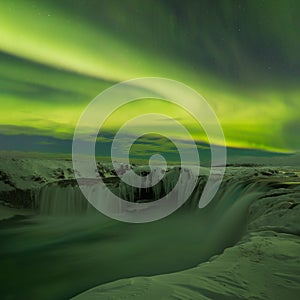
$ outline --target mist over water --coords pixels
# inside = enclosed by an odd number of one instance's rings
[[[5,299],[67,299],[96,285],[127,277],[168,273],[193,267],[237,242],[242,235],[247,217],[247,209],[250,203],[261,195],[260,191],[268,188],[266,184],[258,184],[253,181],[241,181],[237,179],[229,179],[224,182],[214,200],[205,209],[197,209],[197,205],[202,186],[198,185],[188,202],[178,211],[170,216],[158,221],[144,224],[132,224],[115,221],[106,217],[97,211],[74,215],[68,215],[66,207],[62,207],[65,215],[38,215],[27,218],[17,218],[2,222],[0,233],[0,238],[3,244],[0,251],[1,265],[4,272],[1,272],[1,295],[5,295]],[[52,188],[53,195],[58,198],[64,197],[70,192],[74,197],[74,191],[68,187]],[[50,186],[46,193],[51,193]],[[75,209],[71,204],[69,210]]]

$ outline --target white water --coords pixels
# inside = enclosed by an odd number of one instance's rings
[[[117,213],[121,212],[121,207],[113,207],[110,198],[110,192],[105,188],[104,184],[99,183],[95,184],[90,183],[85,185],[81,185],[81,187],[91,203],[88,202],[82,193],[78,185],[66,182],[64,185],[57,183],[52,183],[45,186],[36,195],[36,203],[41,214],[52,215],[64,215],[83,214],[89,212],[95,211],[92,206],[96,206],[99,201],[102,207],[104,206]],[[116,193],[123,199],[131,202],[142,201],[150,201],[159,199],[166,194],[169,194],[174,187],[178,179],[180,171],[178,168],[174,168],[165,174],[160,182],[152,187],[144,188],[146,186],[150,186],[152,185],[151,181],[156,182],[161,176],[162,169],[155,169],[148,178],[140,176],[140,184],[141,188],[134,187],[121,181],[119,186],[116,190]],[[186,169],[181,178],[184,188],[178,191],[177,196],[177,201],[189,193],[192,187],[192,183],[190,180],[193,170]],[[131,182],[134,178],[130,178],[130,172],[124,174],[127,178],[127,182]],[[142,199],[146,195],[148,199]],[[197,186],[196,188],[202,188],[202,186]]]
[[[99,183],[95,184],[91,183],[81,186],[84,192],[88,196],[90,203],[86,200],[78,185],[66,183],[63,185],[56,183],[52,183],[43,187],[36,195],[36,202],[41,214],[48,215],[69,215],[90,213],[96,211],[93,206],[97,207],[97,203],[101,202],[101,206],[107,207],[111,211],[118,213],[122,212],[122,206],[113,206],[110,195],[112,194],[104,185]],[[174,187],[179,177],[180,169],[174,168],[167,172],[160,182],[152,187],[146,188],[142,186],[149,186],[149,182],[144,181],[146,177],[140,177],[142,188],[137,188],[120,181],[118,188],[115,188],[115,193],[125,200],[133,202],[141,201],[141,202],[157,200],[168,194]],[[234,202],[238,196],[245,193],[250,194],[257,188],[255,182],[253,190],[249,186],[245,187],[245,183],[242,183],[238,178],[225,181],[222,185],[216,196],[218,203],[223,203]],[[183,183],[183,188],[177,191],[175,202],[187,196],[192,188],[193,184],[190,180],[193,170],[186,169],[180,179]],[[200,177],[194,191],[185,205],[192,207],[195,211],[201,195],[206,177]],[[148,177],[148,180],[157,180],[151,177],[162,176],[154,171],[152,176]],[[130,176],[126,181],[130,183]]]
[[[61,186],[55,183],[51,183],[43,187],[37,195],[38,199],[37,200],[39,208],[41,214],[52,215],[62,215],[79,214],[87,210],[88,204],[85,198],[82,194],[78,186],[66,185],[68,186]]]

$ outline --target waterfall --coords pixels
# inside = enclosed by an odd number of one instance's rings
[[[95,213],[96,211],[95,207],[98,207],[99,203],[101,203],[101,207],[105,208],[105,210],[108,210],[114,213],[120,213],[121,211],[121,206],[118,205],[120,204],[115,204],[115,202],[111,201],[111,193],[105,186],[105,184],[99,183],[96,184],[82,185],[81,188],[89,200],[87,211],[89,213]]]
[[[50,183],[42,188],[37,195],[38,199],[37,198],[36,204],[38,207],[41,214],[50,215],[66,215],[79,214],[85,212],[87,209],[88,205],[87,201],[81,192],[78,186],[69,184],[65,185],[61,185],[57,183]]]
[[[105,186],[105,184],[88,182],[81,184],[81,190],[75,180],[52,183],[45,186],[36,194],[36,204],[41,214],[52,215],[68,215],[81,214],[95,212],[95,208],[101,201],[101,206],[108,208],[116,213],[121,213],[123,209],[119,206],[114,208],[110,197],[111,193]],[[174,168],[166,172],[162,180],[152,187],[143,188],[149,184],[142,175],[140,178],[142,188],[134,187],[121,181],[109,185],[111,190],[122,199],[133,202],[149,202],[157,200],[170,193],[178,181],[180,172],[180,168]],[[230,177],[224,180],[215,198],[212,202],[211,206],[219,208],[221,215],[224,208],[232,204],[239,198],[244,197],[252,198],[251,193],[257,194],[258,189],[258,185],[266,188],[266,184],[261,183],[256,179],[246,181],[242,180],[238,176],[235,178]],[[197,206],[208,176],[199,176],[196,186],[188,201],[183,206],[191,209],[197,211]],[[183,175],[180,178],[184,184],[182,189],[178,190],[176,196],[177,201],[185,197],[190,191],[192,184],[190,180],[192,170],[188,169],[184,169]],[[156,180],[157,172],[153,172],[152,176],[148,177],[147,181]],[[89,203],[82,192],[89,198]],[[130,176],[126,181],[131,182]]]
[[[64,181],[63,184],[59,182],[51,183],[43,187],[37,192],[34,194],[36,207],[42,215],[53,215],[58,216],[82,214],[89,213],[94,213],[98,211],[94,208],[100,201],[102,207],[104,206],[109,207],[110,211],[119,212],[121,207],[114,207],[110,199],[110,192],[105,188],[104,184],[98,183],[97,184],[93,183],[81,184],[81,188],[72,181]],[[88,197],[89,201],[85,198],[84,194]]]
[[[70,215],[96,211],[92,206],[96,206],[100,201],[102,206],[109,207],[110,211],[121,212],[121,207],[112,207],[112,202],[110,198],[111,193],[105,188],[104,184],[87,182],[86,184],[81,184],[81,190],[76,182],[71,180],[69,181],[66,180],[61,182],[51,183],[41,188],[39,192],[35,194],[35,202],[41,214],[52,215]],[[140,182],[141,188],[137,188],[123,182],[119,181],[116,187],[114,187],[114,193],[125,200],[133,202],[148,202],[159,199],[170,192],[174,187],[179,177],[180,168],[173,168],[165,174],[162,180],[152,187],[143,187],[151,185],[151,181],[156,182],[160,175],[161,169],[155,169],[151,176],[146,181],[146,177],[140,176]],[[184,197],[185,193],[189,191],[190,185],[189,179],[191,171],[187,169],[183,174],[181,180],[185,182],[184,189],[178,191],[177,198]],[[127,176],[127,182],[131,183],[130,173],[125,173],[124,176]],[[85,198],[82,192],[89,198],[90,204]]]
[[[122,176],[126,176],[126,179],[129,184],[126,184],[125,182],[121,181],[119,187],[119,196],[124,199],[131,202],[144,202],[148,199],[155,200],[157,200],[168,194],[173,189],[176,184],[179,177],[180,169],[178,168],[174,168],[168,171],[158,183],[152,186],[151,182],[157,182],[157,178],[160,176],[159,172],[164,172],[161,168],[156,168],[149,176],[150,170],[140,169],[134,171],[140,175],[149,175],[148,179],[147,177],[140,176],[140,183],[141,188],[134,187],[129,183],[135,181],[135,178],[131,177],[131,173],[127,172]],[[186,180],[187,188],[189,183],[187,178],[182,179]]]

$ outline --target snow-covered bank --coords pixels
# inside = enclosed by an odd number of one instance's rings
[[[0,238],[2,242],[0,257],[6,257],[1,263],[6,272],[0,273],[1,286],[0,293],[4,298],[37,300],[68,299],[72,297],[79,299],[151,299],[156,298],[175,299],[282,299],[285,294],[290,299],[297,299],[299,279],[299,168],[293,167],[269,167],[249,166],[229,167],[218,193],[209,206],[204,209],[198,209],[197,204],[201,191],[201,185],[197,186],[191,198],[181,210],[162,220],[146,224],[126,224],[111,220],[98,213],[87,214],[83,199],[76,200],[80,192],[72,175],[66,177],[71,161],[51,162],[50,167],[44,166],[38,160],[31,162],[34,166],[30,168],[30,162],[18,162],[13,160],[9,163],[18,167],[12,177],[8,169],[0,168],[5,174],[2,181],[5,186],[11,186],[11,195],[13,190],[22,190],[18,178],[40,168],[36,175],[43,175],[47,182],[42,183],[30,182],[23,186],[25,191],[31,191],[30,186],[39,191],[37,195],[43,206],[42,210],[36,211],[37,215],[24,218],[13,218],[0,223]],[[100,171],[107,175],[110,185],[119,184],[108,167]],[[149,189],[146,196],[154,196],[157,191]],[[23,210],[12,207],[9,212],[16,210],[16,215]],[[125,194],[129,195],[133,192],[126,187]],[[133,195],[139,195],[139,189],[135,189]],[[57,173],[57,167],[63,170]],[[170,183],[167,178],[164,184]],[[56,216],[57,212],[63,216]],[[87,180],[87,185],[92,184]]]
[[[244,300],[252,299],[271,300],[280,300],[284,299],[299,300],[300,288],[299,262],[300,240],[298,236],[270,231],[263,231],[252,235],[241,244],[226,249],[223,254],[194,268],[175,273],[150,277],[138,277],[116,281],[92,289],[72,299],[76,300],[100,300],[119,299],[144,300],[160,299],[169,300],[174,299],[213,300],[217,299]]]

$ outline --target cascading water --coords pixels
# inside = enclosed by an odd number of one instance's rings
[[[41,214],[52,215],[65,215],[82,214],[88,212],[94,212],[95,210],[83,195],[78,185],[71,180],[57,183],[51,183],[41,188],[40,192],[36,194],[35,199],[36,204]],[[131,173],[126,173],[122,176],[127,176],[127,180],[129,184],[119,181],[118,186],[114,188],[114,193],[122,198],[122,199],[133,202],[145,202],[154,201],[169,193],[174,187],[179,177],[180,168],[175,168],[166,173],[162,180],[152,187],[145,188],[144,186],[151,186],[151,181],[156,181],[157,178],[162,170],[157,168],[148,179],[148,183],[141,175],[140,179],[142,188],[137,188],[130,185],[133,180],[130,176]],[[111,208],[116,212],[121,212],[121,207],[112,207],[112,203],[110,200],[110,193],[102,183],[87,182],[85,184],[81,184],[81,188],[91,201],[94,206],[100,201],[104,205]],[[186,169],[181,179],[184,183],[184,189],[180,190],[176,196],[179,199],[185,195],[189,190],[191,188],[189,180],[192,170]],[[202,188],[202,186],[198,185],[197,189]]]
[[[69,215],[90,213],[95,211],[94,206],[99,202],[117,213],[121,213],[122,210],[120,206],[116,207],[112,207],[111,194],[105,187],[105,183],[97,183],[86,180],[86,184],[81,184],[81,188],[73,181],[65,181],[61,183],[51,183],[43,187],[36,195],[36,202],[41,214],[48,215]],[[142,188],[138,188],[119,180],[117,184],[113,187],[114,193],[125,200],[133,202],[149,202],[157,200],[164,196],[169,194],[174,187],[179,177],[180,168],[173,168],[166,173],[162,180],[152,187],[144,188],[149,184],[144,177],[140,177]],[[228,201],[234,202],[237,197],[241,196],[242,190],[245,193],[244,183],[232,179],[224,182],[219,191],[217,197],[224,200],[218,202],[228,205]],[[192,194],[187,202],[184,206],[189,206],[196,210],[201,194],[207,178],[206,176],[199,176],[198,182]],[[174,201],[177,201],[185,196],[190,191],[191,187],[190,177],[193,170],[186,168],[181,178],[184,188],[179,190]],[[150,181],[155,181],[161,169],[156,169],[147,180]],[[89,203],[83,195],[81,189],[87,194],[91,203]],[[127,182],[131,183],[130,173],[122,175],[127,177]],[[140,169],[140,174],[147,174],[144,169]],[[112,185],[109,186],[112,190]]]
[[[167,195],[174,187],[178,179],[179,175],[179,169],[175,168],[168,171],[158,183],[152,186],[152,182],[157,182],[160,175],[159,173],[165,173],[165,171],[159,168],[152,170],[154,171],[149,175],[150,171],[150,170],[144,168],[140,168],[134,171],[140,176],[139,179],[141,188],[134,187],[132,183],[134,183],[135,178],[129,175],[133,174],[128,172],[127,172],[122,176],[126,177],[128,184],[123,181],[120,182],[119,189],[119,196],[124,199],[131,202],[143,202],[147,199],[155,200],[154,201],[161,198],[163,195]],[[149,177],[144,176],[144,177],[140,175],[148,175]]]
[[[88,206],[86,200],[82,194],[78,186],[69,184],[63,186],[54,182],[43,187],[40,192],[37,196],[38,198],[36,202],[38,203],[40,213],[47,215],[60,215],[79,214],[86,211]]]

